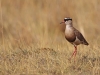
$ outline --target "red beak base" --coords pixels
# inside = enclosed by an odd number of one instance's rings
[[[65,23],[63,20],[60,24]]]

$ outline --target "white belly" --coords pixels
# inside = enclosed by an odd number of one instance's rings
[[[76,36],[76,40],[71,44],[77,45],[81,44],[81,42]]]

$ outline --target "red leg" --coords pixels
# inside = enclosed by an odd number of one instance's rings
[[[77,52],[77,46],[74,46],[75,48],[74,60],[75,63],[75,59]]]
[[[75,49],[70,59],[74,56],[74,59],[77,53],[77,46],[74,45]]]

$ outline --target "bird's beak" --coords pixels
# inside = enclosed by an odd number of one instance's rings
[[[63,20],[60,24],[65,23]]]

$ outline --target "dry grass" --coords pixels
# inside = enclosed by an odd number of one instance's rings
[[[54,1],[48,0],[1,0],[0,3],[0,17],[1,15],[0,22],[0,75],[100,75],[100,0],[81,0],[77,1],[67,0],[52,0]],[[69,16],[73,18],[73,23],[76,28],[81,31],[86,38],[90,45],[88,46],[84,46],[82,45],[78,46],[78,53],[76,57],[76,62],[73,61],[73,58],[71,62],[70,63],[68,59],[69,59],[73,51],[73,46],[69,43],[68,43],[64,37],[64,27],[66,26],[58,24],[63,20],[63,18],[67,16]]]

